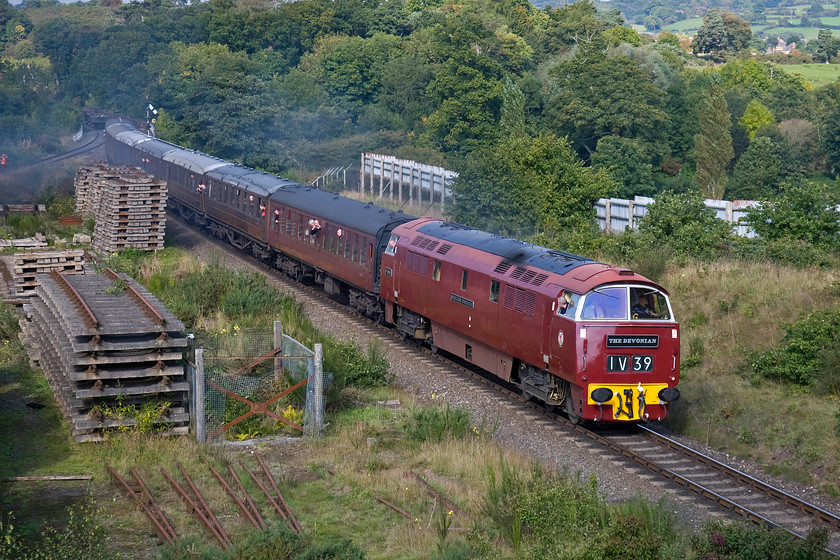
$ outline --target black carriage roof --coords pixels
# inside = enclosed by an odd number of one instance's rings
[[[398,211],[389,210],[370,203],[361,202],[312,187],[296,183],[292,183],[277,191],[270,196],[271,200],[298,210],[306,214],[308,218],[314,218],[326,220],[362,232],[375,235],[385,226],[394,223],[403,223],[417,218]]]
[[[502,257],[503,262],[527,266],[562,275],[580,266],[597,262],[594,260],[558,250],[554,250],[513,239],[482,231],[458,224],[441,221],[433,221],[416,228],[418,232],[432,237],[466,246]]]

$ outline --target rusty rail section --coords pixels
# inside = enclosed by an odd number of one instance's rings
[[[265,468],[264,473],[270,481],[278,496],[279,502],[274,497],[259,478],[256,473],[249,468],[240,458],[239,465],[248,473],[252,480],[260,489],[269,502],[280,515],[291,530],[302,533],[302,528],[280,492],[273,478]],[[264,468],[264,463],[260,460]]]
[[[222,549],[228,550],[232,543],[223,528],[218,522],[196,489],[195,490],[199,500],[205,507],[207,511],[203,511],[200,507],[175,479],[167,472],[165,468],[161,467],[161,472],[175,490],[187,504],[192,515],[205,526],[219,543]],[[191,480],[187,476],[191,489],[195,488]]]
[[[141,307],[154,323],[161,325],[165,325],[166,319],[151,305],[149,301],[136,290],[130,283],[126,282],[126,288],[129,294]],[[123,280],[112,268],[106,268],[104,272],[107,277],[113,280]]]
[[[230,485],[218,471],[208,464],[207,466],[237,506],[240,511],[243,515],[255,528],[264,530],[266,527],[264,522],[261,516],[255,517],[246,504],[238,496]]]
[[[56,270],[50,272],[51,276],[65,293],[80,313],[83,321],[88,328],[95,329],[99,327],[99,322],[87,304],[76,289],[71,285],[65,276]]]
[[[228,468],[231,475],[237,484],[238,487],[244,496],[246,503],[254,516],[261,525],[265,527],[265,524],[259,510],[236,473],[232,465],[229,465]]]
[[[415,518],[397,506],[378,496],[374,498],[381,503],[389,507],[406,518],[410,520],[414,520]]]
[[[165,515],[151,495],[134,469],[132,469],[132,473],[141,486],[142,492],[135,491],[125,479],[111,466],[105,463],[106,468],[117,484],[123,491],[129,499],[134,501],[142,510],[152,524],[153,528],[163,544],[172,544],[178,537]],[[144,502],[144,497],[150,501],[149,505]]]
[[[435,488],[419,475],[412,471],[407,471],[404,475],[408,478],[412,478],[425,487],[429,496],[435,499],[449,510],[458,514],[464,517],[470,517],[468,513],[462,509],[453,502],[446,498],[440,491]]]
[[[274,479],[261,457],[258,453],[254,453],[266,477],[269,481],[279,499],[282,506],[286,511],[292,524],[297,532],[302,533],[302,528],[281,492]]]

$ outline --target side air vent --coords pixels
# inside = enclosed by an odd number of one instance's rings
[[[493,272],[495,273],[504,274],[511,268],[512,264],[512,263],[505,261],[501,261],[496,267]]]
[[[516,287],[509,284],[505,284],[505,290],[503,304],[505,307],[530,316],[534,315],[536,303],[536,294]]]
[[[439,249],[438,247],[437,253],[441,254],[446,255],[452,247],[452,245],[451,244],[443,244]]]

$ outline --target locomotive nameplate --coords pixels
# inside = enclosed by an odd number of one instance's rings
[[[609,348],[658,348],[659,340],[659,335],[607,335],[606,346]]]
[[[470,300],[455,294],[451,294],[450,297],[451,301],[461,304],[470,308],[474,308],[474,302]]]

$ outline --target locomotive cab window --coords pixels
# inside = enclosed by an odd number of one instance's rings
[[[578,304],[581,298],[581,294],[576,294],[567,290],[563,290],[559,295],[554,305],[555,314],[565,316],[571,319],[575,317],[578,308]]]
[[[391,255],[395,255],[396,251],[397,243],[399,239],[399,236],[392,234],[389,241],[384,254]]]
[[[436,260],[433,263],[433,279],[436,281],[440,281],[441,271],[441,262]]]
[[[628,318],[628,310],[627,286],[608,286],[594,289],[586,295],[581,312],[581,319],[624,320]]]
[[[631,319],[638,320],[671,320],[671,315],[667,297],[659,291],[649,287],[630,287],[630,294]]]

